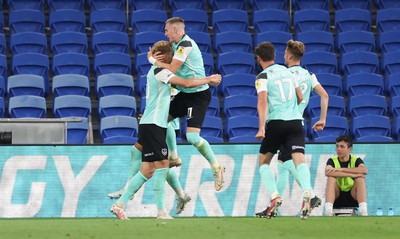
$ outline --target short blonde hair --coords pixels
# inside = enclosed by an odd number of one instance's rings
[[[287,49],[292,56],[297,60],[301,60],[303,55],[305,51],[305,47],[303,43],[299,41],[289,40],[287,43]]]

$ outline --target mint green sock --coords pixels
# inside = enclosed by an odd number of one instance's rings
[[[125,191],[121,197],[121,198],[117,201],[122,202],[125,206],[127,203],[131,198],[141,187],[148,179],[139,171],[136,175],[132,177],[130,181],[125,190]]]
[[[275,182],[275,176],[269,165],[265,164],[264,164],[260,167],[259,171],[261,176],[261,179],[264,185],[270,194],[271,194],[278,191],[277,190]]]
[[[184,196],[182,187],[178,177],[176,173],[174,168],[170,168],[168,171],[167,177],[166,180],[171,187],[175,192],[179,198],[183,198]]]
[[[176,134],[174,129],[172,125],[173,124],[169,124],[167,129],[166,138],[166,142],[168,147],[168,151],[176,151],[177,149]]]
[[[188,142],[195,146],[198,151],[206,158],[210,165],[213,165],[216,160],[215,159],[215,155],[209,143],[198,134],[200,133],[196,133],[192,132],[194,133],[187,133],[186,135]]]
[[[160,169],[156,169],[154,173],[154,190],[157,208],[160,210],[163,209],[165,209],[165,184],[169,168],[158,168]]]
[[[129,178],[131,178],[138,173],[141,167],[142,161],[142,152],[139,150],[134,146],[132,146],[131,151],[131,158],[130,165]]]
[[[292,175],[299,185],[301,186],[300,179],[298,175],[298,172],[294,163],[293,160],[288,160],[284,162],[283,165]]]
[[[303,191],[306,190],[310,190],[312,189],[310,181],[310,173],[309,169],[305,163],[302,163],[297,166],[297,170],[300,182],[300,185]]]
[[[278,177],[276,183],[276,185],[279,195],[283,195],[283,193],[286,187],[288,180],[289,175],[289,171],[284,167],[283,163],[279,162],[278,163]]]

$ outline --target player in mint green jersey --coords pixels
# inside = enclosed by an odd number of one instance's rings
[[[209,163],[213,171],[214,177],[214,184],[216,191],[220,191],[223,186],[223,175],[224,169],[222,165],[218,162],[210,145],[205,139],[200,136],[201,129],[211,97],[211,93],[207,84],[196,87],[191,87],[177,86],[179,92],[171,103],[169,115],[169,120],[182,117],[187,116],[187,130],[186,137],[189,143],[193,145],[204,157]],[[185,28],[184,19],[177,17],[173,17],[166,21],[165,29],[165,34],[171,43],[174,49],[174,56],[171,63],[167,64],[159,60],[158,54],[153,54],[149,51],[148,58],[151,63],[169,70],[179,76],[185,79],[203,77],[205,76],[205,72],[203,60],[201,52],[195,41],[185,34]],[[171,166],[181,166],[181,160],[178,156],[176,144],[169,147],[170,154],[169,158]],[[167,140],[171,137],[176,137],[171,133],[167,133]]]
[[[140,170],[130,180],[124,192],[118,201],[110,207],[111,212],[116,215],[118,219],[128,219],[125,213],[125,208],[128,202],[147,180],[154,175],[154,188],[156,203],[158,210],[157,218],[162,219],[173,219],[166,210],[164,201],[165,195],[165,183],[169,173],[168,151],[166,141],[166,135],[168,124],[168,116],[171,94],[170,84],[181,85],[187,87],[194,87],[205,84],[209,84],[218,85],[221,80],[221,75],[213,75],[209,77],[186,79],[177,76],[167,69],[159,67],[153,66],[147,75],[146,98],[146,108],[139,124],[139,129],[138,140],[134,146],[135,153],[142,156],[142,162]],[[153,45],[153,52],[160,52],[163,56],[164,62],[171,62],[173,54],[173,50],[170,43],[165,41],[159,41]]]

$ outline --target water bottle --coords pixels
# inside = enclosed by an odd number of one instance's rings
[[[389,208],[388,212],[388,216],[394,216],[394,212],[393,208]]]
[[[382,216],[383,214],[382,208],[378,208],[376,212],[377,217],[378,216]]]

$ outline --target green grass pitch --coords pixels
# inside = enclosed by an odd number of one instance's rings
[[[173,220],[158,220],[151,218],[132,218],[126,221],[118,220],[114,218],[35,218],[23,219],[0,219],[0,239],[17,239],[22,238],[37,239],[56,239],[60,238],[69,239],[109,239],[116,238],[143,239],[148,238],[155,239],[162,238],[181,239],[179,238],[190,239],[200,238],[209,239],[221,239],[226,238],[233,239],[264,238],[269,239],[292,238],[301,239],[320,238],[326,239],[333,238],[337,239],[348,238],[355,239],[400,238],[400,217],[312,217],[307,220],[302,220],[296,217],[278,217],[270,220],[250,217],[198,218],[177,218]]]

